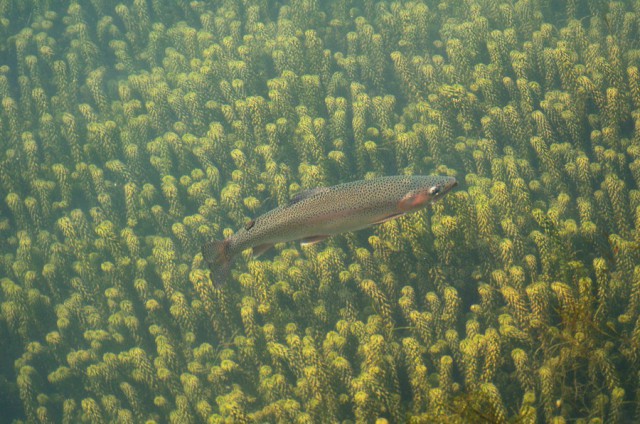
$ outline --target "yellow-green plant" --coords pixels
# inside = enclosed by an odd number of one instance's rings
[[[380,2],[292,0],[279,3],[144,0],[43,2],[7,0],[0,4],[0,236],[0,410],[15,422],[510,422],[629,422],[640,419],[640,96],[639,8],[631,1],[384,1]],[[258,260],[247,252],[236,262],[226,285],[213,285],[199,250],[204,241],[228,236],[268,209],[284,205],[301,190],[383,175],[432,173],[456,176],[461,186],[429,210],[302,249],[285,243]]]

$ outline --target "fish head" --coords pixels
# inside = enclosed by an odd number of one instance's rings
[[[414,176],[411,181],[409,192],[400,200],[399,209],[406,213],[418,210],[432,204],[441,199],[458,184],[454,177],[444,176]]]

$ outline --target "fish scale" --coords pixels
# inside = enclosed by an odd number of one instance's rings
[[[274,209],[258,217],[232,236],[224,240],[214,240],[205,244],[202,249],[203,257],[211,270],[214,283],[219,285],[226,280],[233,258],[244,250],[252,248],[254,256],[259,255],[277,243],[299,240],[304,244],[311,244],[319,242],[333,235],[361,229],[417,211],[438,200],[457,185],[455,178],[446,176],[390,176],[350,182],[330,187],[315,188],[298,194],[286,205]]]

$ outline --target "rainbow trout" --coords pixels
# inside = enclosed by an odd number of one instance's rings
[[[360,180],[329,187],[321,187],[301,192],[292,198],[288,204],[274,209],[249,222],[234,235],[224,240],[213,240],[203,245],[202,254],[211,271],[214,284],[219,285],[226,280],[234,257],[244,250],[253,248],[253,255],[257,257],[277,243],[297,240],[301,240],[302,245],[317,243],[333,235],[358,230],[415,212],[440,199],[458,184],[455,178],[444,176],[389,176],[365,180]]]

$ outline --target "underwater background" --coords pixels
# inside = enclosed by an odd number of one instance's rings
[[[317,0],[266,1],[107,0],[71,1],[0,0],[0,422],[59,423],[439,423],[624,423],[640,421],[640,5],[639,1],[566,0],[321,1]],[[437,174],[455,176],[461,185],[429,210],[305,248],[289,242],[255,261],[247,253],[235,264],[231,281],[220,289],[213,285],[199,250],[203,242],[225,236],[304,189],[393,174]]]

